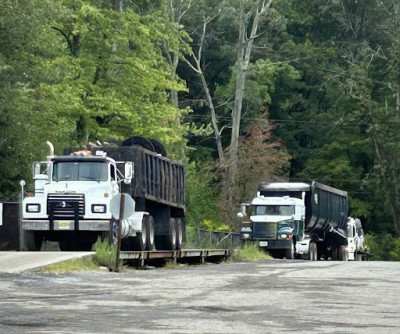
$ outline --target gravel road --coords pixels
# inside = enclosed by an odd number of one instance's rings
[[[139,270],[127,269],[119,273],[100,271],[76,272],[59,275],[34,272],[12,273],[0,273],[0,333],[188,333],[379,333],[400,333],[399,315],[400,311],[400,263],[388,262],[311,262],[296,260],[275,260],[269,261],[210,264],[195,266],[179,266],[169,269]]]

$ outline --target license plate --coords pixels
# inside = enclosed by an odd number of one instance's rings
[[[61,230],[67,230],[71,229],[71,221],[57,221],[58,224],[58,228]]]
[[[260,247],[267,247],[268,245],[268,241],[260,241],[259,244]]]

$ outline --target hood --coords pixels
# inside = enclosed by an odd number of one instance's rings
[[[89,181],[81,181],[77,182],[71,181],[68,182],[64,181],[57,182],[53,182],[44,185],[45,193],[69,193],[98,194],[111,193],[112,189],[110,184],[105,182]]]
[[[286,220],[290,220],[293,219],[293,216],[285,216],[267,215],[253,215],[255,216],[250,216],[250,220],[254,222],[278,222]]]

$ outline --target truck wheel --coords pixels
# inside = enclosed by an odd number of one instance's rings
[[[155,232],[154,221],[152,216],[146,216],[145,219],[146,233],[147,237],[146,244],[146,249],[149,250],[154,250],[156,249],[155,244]]]
[[[337,261],[338,259],[338,253],[339,249],[337,248],[333,248],[332,251],[332,259],[333,261]]]
[[[174,218],[170,218],[169,222],[169,226],[168,235],[164,236],[164,245],[167,251],[168,250],[175,250],[176,248],[176,241],[177,237],[176,228],[176,222]]]
[[[144,251],[146,247],[146,235],[142,233],[138,233],[135,237],[132,237],[132,246],[134,251]]]
[[[142,223],[141,234],[139,231],[136,236],[132,238],[132,242],[133,250],[138,251],[144,251],[146,248],[147,234],[147,230],[146,225],[144,220]]]
[[[348,256],[346,246],[342,245],[341,245],[339,250],[340,254],[340,260],[343,261],[348,261]]]
[[[295,244],[291,243],[291,247],[288,249],[286,249],[285,254],[286,259],[294,259],[295,255],[295,252],[294,245]]]
[[[24,231],[24,237],[26,248],[29,251],[40,251],[42,246],[43,238],[41,234],[33,231]]]
[[[183,238],[183,223],[181,219],[182,218],[177,218],[176,221],[176,249],[179,250],[182,248]]]

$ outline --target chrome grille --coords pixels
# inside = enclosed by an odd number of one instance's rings
[[[277,233],[276,228],[277,224],[273,222],[254,222],[253,227],[253,238],[259,239],[258,238],[272,239],[276,239],[277,237]]]
[[[53,193],[48,195],[47,204],[47,212],[50,216],[52,214],[53,218],[75,218],[75,213],[77,207],[79,216],[83,216],[85,213],[85,202],[83,194],[73,194]]]

